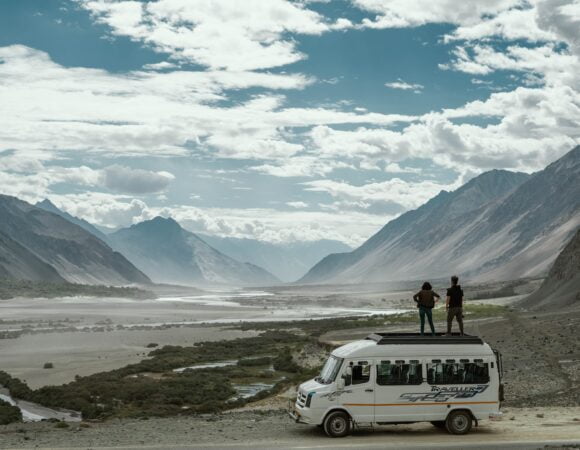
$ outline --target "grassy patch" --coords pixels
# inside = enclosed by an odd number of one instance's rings
[[[37,298],[47,298],[77,296],[100,297],[118,297],[138,299],[149,299],[156,298],[156,295],[152,292],[132,287],[118,287],[99,285],[86,285],[70,283],[61,283],[39,282],[23,280],[16,280],[0,279],[0,299],[8,299],[16,297]]]

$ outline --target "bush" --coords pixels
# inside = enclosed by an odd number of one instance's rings
[[[54,364],[51,362],[46,362],[45,364],[44,362],[43,369],[52,369],[54,368]]]
[[[290,352],[291,351],[286,351],[279,354],[274,361],[273,365],[275,370],[293,373],[296,373],[300,371],[300,367],[295,363]]]
[[[0,425],[6,425],[12,423],[18,422],[22,422],[22,414],[19,408],[1,399],[0,400]]]

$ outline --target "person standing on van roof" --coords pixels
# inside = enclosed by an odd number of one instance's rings
[[[413,296],[414,301],[416,302],[419,309],[420,323],[420,334],[424,336],[425,316],[427,317],[433,337],[435,334],[435,330],[432,318],[432,309],[438,301],[440,297],[437,293],[432,290],[432,286],[429,282],[425,282],[422,286],[422,290]]]
[[[451,278],[452,286],[447,291],[446,303],[447,315],[447,334],[450,335],[451,333],[453,318],[455,317],[458,323],[461,335],[464,335],[463,318],[463,299],[464,295],[460,285],[458,285],[459,278],[454,274]]]

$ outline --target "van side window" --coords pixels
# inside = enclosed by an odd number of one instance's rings
[[[406,363],[387,361],[381,361],[377,366],[377,385],[417,385],[421,384],[423,380],[422,375],[422,367],[419,362],[411,361]]]
[[[427,375],[428,384],[480,384],[489,382],[489,367],[488,363],[478,362],[446,363],[437,362],[428,364]]]
[[[370,364],[366,361],[359,361],[354,365],[352,367],[352,385],[362,384],[367,383],[370,379],[371,368]]]

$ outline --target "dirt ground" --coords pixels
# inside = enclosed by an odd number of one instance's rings
[[[355,447],[376,444],[393,446],[414,444],[418,446],[459,442],[466,447],[487,441],[504,442],[507,449],[511,441],[538,441],[563,440],[580,443],[580,407],[560,408],[507,408],[501,421],[484,421],[467,436],[453,436],[428,424],[394,425],[357,430],[352,436],[339,440],[326,437],[319,427],[296,424],[281,410],[234,412],[217,415],[141,420],[116,420],[102,424],[88,424],[87,429],[77,423],[65,429],[58,428],[52,423],[38,423],[23,425],[13,425],[0,428],[0,447],[4,449],[17,448],[49,448],[154,447],[170,448],[174,446],[183,446],[203,448],[236,444],[247,446],[255,445],[262,448],[298,447],[302,446],[307,448],[337,444]]]

